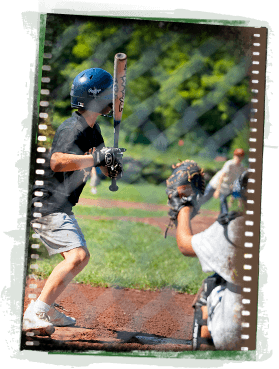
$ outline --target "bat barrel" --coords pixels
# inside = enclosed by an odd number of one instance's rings
[[[118,53],[115,55],[115,59],[119,60],[123,60],[127,59],[127,55],[123,53]]]
[[[122,114],[124,105],[125,91],[126,79],[127,55],[124,53],[116,53],[114,60],[114,73],[113,96],[113,109],[114,131],[114,147],[118,147],[120,122],[122,118]],[[116,184],[116,179],[113,178],[111,184],[109,188],[112,191],[117,191],[118,187]]]

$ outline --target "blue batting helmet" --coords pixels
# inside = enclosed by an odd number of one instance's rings
[[[76,108],[82,108],[90,111],[99,113],[103,115],[107,115],[112,109],[113,91],[113,79],[110,73],[100,68],[90,68],[79,73],[75,78],[73,82],[70,95],[71,97],[71,107]]]

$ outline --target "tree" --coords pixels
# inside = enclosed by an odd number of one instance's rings
[[[170,145],[189,132],[198,132],[208,137],[229,124],[234,114],[250,102],[249,83],[247,76],[248,59],[243,59],[247,45],[243,45],[241,30],[237,27],[229,27],[169,22],[99,17],[84,17],[56,15],[47,23],[53,30],[52,36],[53,46],[51,51],[53,55],[50,87],[51,91],[49,111],[52,120],[51,124],[54,130],[71,114],[69,91],[74,77],[82,70],[93,67],[100,67],[113,74],[113,63],[115,52],[125,52],[128,57],[127,84],[122,127],[125,131],[126,142],[137,143],[144,145],[152,145],[154,136],[164,134]],[[229,149],[232,142],[225,142],[225,149]],[[107,120],[103,120],[102,125],[112,124]]]

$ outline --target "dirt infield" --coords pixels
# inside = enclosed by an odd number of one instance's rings
[[[192,350],[193,302],[195,296],[166,289],[158,291],[146,291],[123,288],[101,288],[72,282],[64,291],[56,302],[60,304],[67,310],[66,314],[75,317],[77,321],[76,325],[72,327],[57,327],[52,337],[42,337],[22,336],[22,350],[87,352],[92,351],[119,352],[148,351],[169,351],[178,352]],[[168,210],[167,206],[132,203],[116,201],[107,201],[80,199],[79,205],[86,205],[108,207],[130,207],[148,210]],[[24,305],[24,312],[33,297],[39,295],[45,283],[44,280],[28,278],[26,282]],[[197,233],[205,229],[216,220],[216,213],[208,211],[202,211],[200,215],[192,221],[193,232]],[[169,217],[147,218],[122,217],[117,219],[124,221],[141,221],[160,228],[164,234]],[[176,231],[170,228],[169,235],[174,236]],[[95,219],[101,217],[81,216],[85,218]],[[213,348],[204,346],[204,350]]]

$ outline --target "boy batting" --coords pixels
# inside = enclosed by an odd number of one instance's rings
[[[93,167],[99,167],[104,175],[114,179],[122,176],[122,169],[121,158],[123,149],[105,147],[100,128],[96,120],[101,115],[108,115],[113,105],[113,78],[108,72],[100,68],[91,68],[79,73],[73,81],[71,92],[71,107],[77,109],[72,115],[59,126],[54,137],[51,150],[45,164],[45,173],[44,184],[38,188],[34,187],[33,208],[33,216],[36,211],[36,203],[41,202],[43,206],[39,208],[42,217],[32,219],[31,223],[33,228],[39,235],[50,255],[59,254],[64,258],[53,270],[46,282],[40,296],[28,306],[23,318],[23,331],[32,332],[36,335],[51,335],[54,331],[56,326],[67,326],[76,324],[76,320],[57,310],[55,301],[75,276],[82,271],[89,261],[90,256],[85,239],[72,211],[79,198]],[[35,197],[38,190],[44,195],[40,197]]]

